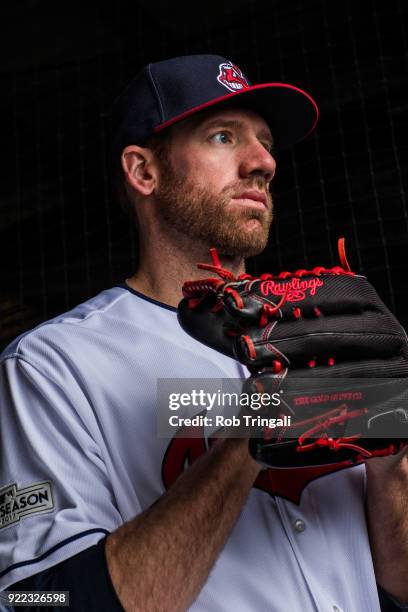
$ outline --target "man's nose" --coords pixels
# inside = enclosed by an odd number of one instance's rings
[[[240,174],[243,178],[247,178],[251,176],[262,176],[267,184],[274,178],[276,167],[276,161],[273,156],[264,146],[261,142],[257,141],[246,147],[241,159],[240,168]]]

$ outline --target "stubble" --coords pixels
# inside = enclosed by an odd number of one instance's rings
[[[221,192],[215,194],[208,188],[196,185],[189,177],[177,175],[168,160],[161,160],[162,169],[160,186],[157,195],[158,213],[166,224],[177,231],[218,250],[219,255],[247,257],[257,255],[266,247],[273,216],[271,194],[266,189],[264,178],[259,176],[236,182],[223,188]],[[251,189],[263,191],[267,198],[267,209],[263,211],[244,206],[229,206],[232,197]]]

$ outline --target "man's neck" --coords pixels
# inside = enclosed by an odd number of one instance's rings
[[[146,296],[168,305],[176,307],[182,298],[182,286],[185,281],[215,276],[215,273],[197,269],[197,263],[205,263],[212,264],[209,247],[194,241],[187,241],[177,245],[167,242],[142,244],[140,256],[140,264],[138,270],[131,278],[127,279],[128,286]],[[221,266],[226,268],[236,275],[245,272],[245,263],[242,257],[228,259],[220,257]]]

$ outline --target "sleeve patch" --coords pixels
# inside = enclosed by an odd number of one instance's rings
[[[19,489],[16,482],[0,489],[0,530],[16,523],[26,517],[34,514],[48,512],[54,509],[55,505],[50,481],[42,481],[31,485],[27,487]]]

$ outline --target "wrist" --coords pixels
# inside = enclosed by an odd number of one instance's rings
[[[226,438],[219,441],[223,444],[226,452],[231,453],[239,460],[241,460],[246,467],[253,472],[255,478],[259,473],[262,469],[262,467],[252,456],[249,450],[249,438]]]

